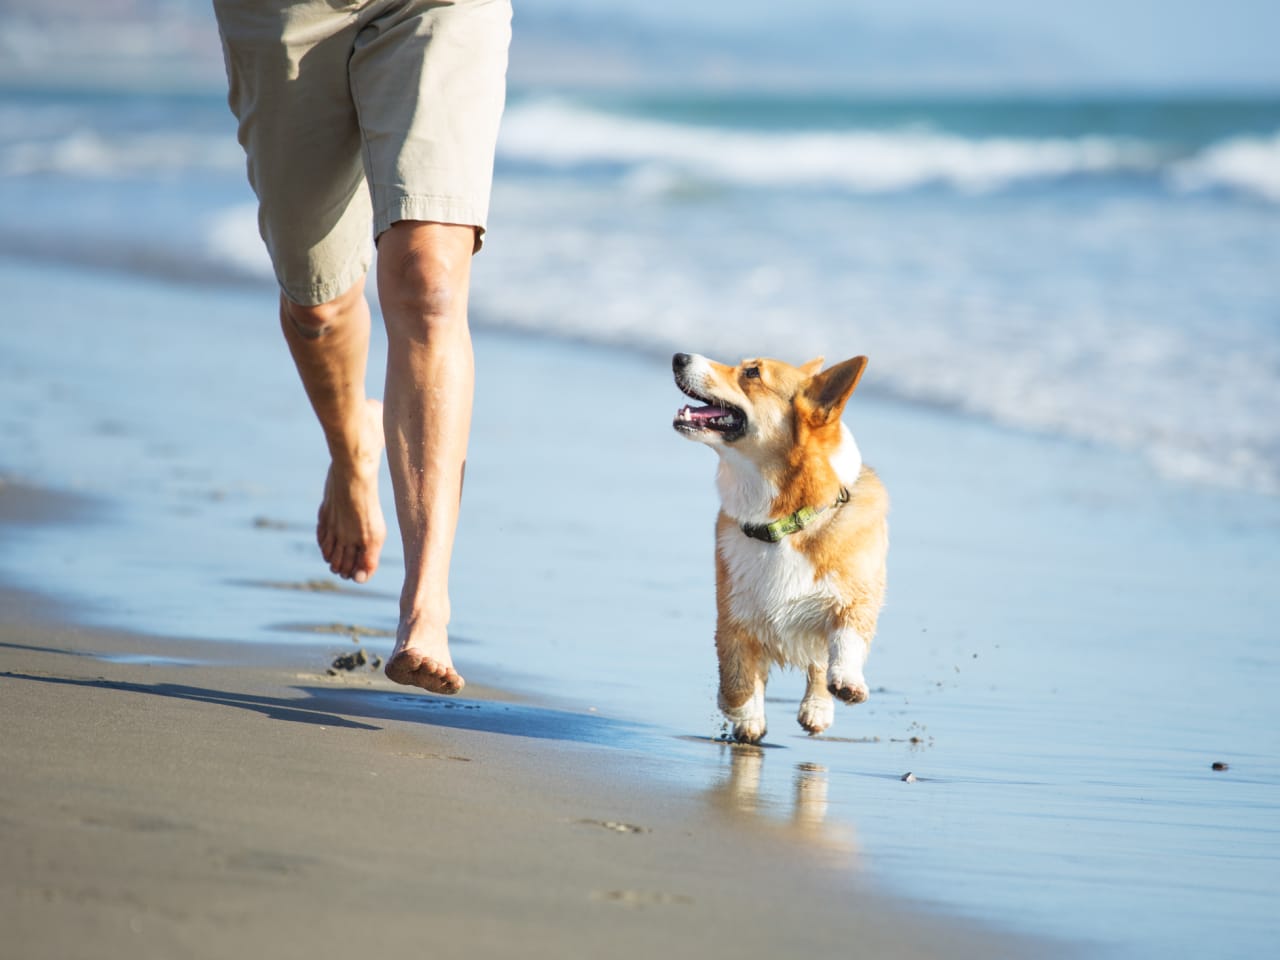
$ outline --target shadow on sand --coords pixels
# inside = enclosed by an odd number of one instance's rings
[[[201,702],[251,711],[275,720],[350,729],[378,730],[377,720],[409,722],[511,736],[568,741],[622,747],[646,738],[645,727],[596,715],[503,702],[437,697],[419,693],[390,690],[311,686],[293,687],[298,696],[266,696],[168,682],[144,683],[94,678],[77,678],[0,671],[2,680],[65,686]]]

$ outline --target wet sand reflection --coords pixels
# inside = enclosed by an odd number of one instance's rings
[[[853,825],[829,819],[831,785],[827,767],[811,762],[796,763],[791,770],[789,789],[782,782],[784,758],[776,756],[771,770],[766,770],[768,747],[726,743],[720,745],[721,763],[708,793],[712,806],[732,816],[749,818],[774,829],[817,850],[845,868],[856,865],[859,850]]]

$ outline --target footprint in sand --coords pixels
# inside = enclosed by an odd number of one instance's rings
[[[695,901],[691,897],[661,891],[614,890],[610,891],[594,891],[591,896],[592,900],[614,903],[634,909],[639,909],[649,906],[692,905]]]
[[[402,752],[395,754],[398,756],[411,759],[424,760],[444,760],[460,762],[471,762],[471,758],[459,755],[446,755],[433,753],[417,752]]]
[[[639,834],[651,832],[649,828],[617,821],[590,819],[581,819],[576,822],[581,824],[595,826],[614,832],[620,833]]]

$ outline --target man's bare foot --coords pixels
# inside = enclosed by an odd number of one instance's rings
[[[396,645],[384,669],[386,676],[397,683],[416,686],[437,694],[452,695],[462,690],[466,683],[454,668],[448,648],[447,634],[441,630],[437,639],[428,639],[424,631],[416,631],[417,635],[412,635],[409,628],[402,623]]]
[[[360,583],[366,582],[376,569],[387,531],[378,496],[378,475],[383,447],[382,404],[374,399],[368,399],[359,442],[352,464],[332,463],[327,476],[317,522],[317,539],[322,555],[333,573]]]

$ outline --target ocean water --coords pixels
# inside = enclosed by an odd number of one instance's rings
[[[480,325],[624,346],[655,354],[687,349],[727,357],[766,353],[797,361],[819,353],[871,356],[874,391],[988,421],[1133,451],[1167,475],[1205,484],[1280,493],[1280,99],[863,100],[837,97],[554,97],[514,91],[504,124],[488,245],[476,266],[475,317]],[[132,269],[180,280],[270,282],[231,120],[219,94],[120,95],[0,94],[0,251]]]
[[[721,357],[767,353],[798,360],[819,353],[871,356],[877,391],[991,421],[1136,451],[1165,474],[1197,481],[1280,493],[1280,165],[1280,101],[1245,103],[1163,102],[880,102],[740,99],[725,102],[639,101],[603,105],[552,101],[517,102],[505,127],[498,227],[512,230],[512,243],[496,243],[481,307],[509,324],[661,351],[691,346]],[[576,277],[569,293],[559,278]]]
[[[1280,930],[1280,712],[1276,699],[1280,556],[1280,100],[875,101],[835,98],[553,97],[514,91],[503,133],[489,236],[474,277],[480,391],[455,568],[456,659],[479,677],[628,722],[637,769],[739,817],[783,831],[840,871],[969,917],[1081,945],[1094,957],[1266,957]],[[311,641],[337,623],[364,627],[369,648],[389,647],[399,570],[394,548],[369,588],[301,589],[321,574],[311,533],[324,453],[271,316],[272,287],[230,118],[219,95],[14,93],[0,94],[0,278],[9,292],[0,322],[0,470],[92,498],[94,522],[11,530],[0,556],[4,579],[75,601],[94,621],[177,636]],[[714,457],[672,434],[669,352],[872,359],[847,419],[894,496],[890,600],[868,671],[872,701],[840,712],[828,738],[806,739],[793,724],[799,679],[784,674],[771,684],[767,748],[738,750],[716,742],[710,530]],[[373,391],[384,346],[375,338]]]

